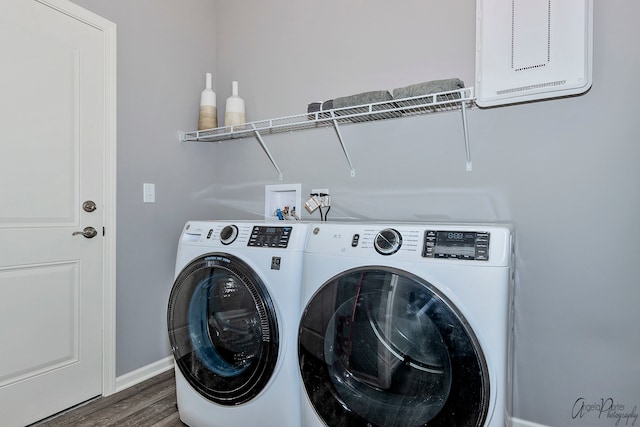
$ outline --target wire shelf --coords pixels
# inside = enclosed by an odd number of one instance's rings
[[[473,87],[458,90],[400,99],[321,111],[285,117],[249,122],[236,126],[227,126],[204,130],[181,133],[181,142],[214,142],[247,137],[254,137],[256,130],[264,135],[296,131],[321,127],[334,126],[336,121],[340,125],[389,119],[462,109],[462,104],[471,107],[474,103]]]
[[[188,132],[178,132],[180,142],[217,142],[248,137],[256,137],[265,151],[282,180],[282,173],[268,149],[262,138],[263,135],[297,131],[332,126],[335,130],[351,170],[351,177],[355,176],[355,170],[340,132],[340,126],[350,124],[400,118],[434,113],[460,110],[462,114],[466,153],[467,158],[466,167],[467,171],[471,171],[471,164],[469,142],[466,117],[466,108],[475,106],[474,87],[468,87],[455,90],[399,99],[308,113],[285,117],[249,122],[235,126],[228,126]]]

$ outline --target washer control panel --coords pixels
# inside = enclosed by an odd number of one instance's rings
[[[259,247],[282,248],[287,248],[292,231],[292,227],[288,226],[254,226],[251,233],[247,246]]]
[[[490,235],[488,232],[462,231],[449,231],[426,230],[424,234],[424,242],[422,256],[428,258],[449,258],[465,260],[489,261],[489,245]]]

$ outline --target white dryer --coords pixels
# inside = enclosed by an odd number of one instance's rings
[[[453,426],[502,427],[509,421],[507,412],[511,396],[508,357],[511,332],[513,234],[508,226],[487,225],[323,223],[311,226],[305,252],[302,292],[302,311],[298,335],[298,358],[302,387],[302,427],[412,426],[449,427]]]
[[[175,280],[168,303],[168,331],[175,364],[177,402],[181,421],[192,427],[244,427],[249,426],[300,427],[300,399],[296,352],[303,251],[308,225],[296,222],[281,223],[214,221],[192,221],[186,223],[181,235],[177,253]]]

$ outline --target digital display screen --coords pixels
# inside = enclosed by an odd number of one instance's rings
[[[449,255],[457,255],[471,257],[475,256],[475,250],[476,232],[463,232],[439,231],[436,235],[435,253],[436,257],[440,254]]]
[[[450,258],[468,260],[480,260],[484,261],[488,260],[489,250],[489,233],[470,231],[432,231],[425,232],[425,245],[423,249],[423,256],[431,258]]]
[[[476,253],[476,233],[472,233],[459,231],[438,231],[436,234],[435,256],[441,255],[469,257],[474,257]]]

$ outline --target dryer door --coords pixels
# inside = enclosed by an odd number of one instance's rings
[[[309,302],[303,313],[299,330],[299,364],[306,392],[319,417],[329,426],[443,426],[482,426],[487,416],[489,395],[489,385],[487,365],[477,340],[461,313],[431,284],[407,272],[384,267],[363,267],[344,272],[325,283]]]
[[[245,262],[233,255],[213,253],[196,259],[183,269],[176,279],[170,297],[168,311],[168,332],[176,364],[192,387],[209,400],[224,405],[237,405],[251,400],[265,387],[272,375],[277,362],[279,341],[278,326],[274,306],[262,280]]]

